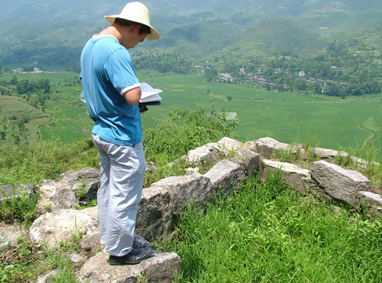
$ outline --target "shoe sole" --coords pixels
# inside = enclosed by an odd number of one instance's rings
[[[151,253],[146,256],[142,258],[141,259],[136,261],[120,262],[114,260],[110,260],[110,259],[106,261],[111,265],[134,265],[138,264],[144,260],[154,256],[152,253]]]

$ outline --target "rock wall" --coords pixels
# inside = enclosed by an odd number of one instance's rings
[[[149,188],[144,188],[138,214],[136,229],[137,236],[134,245],[146,248],[153,248],[144,238],[160,241],[171,236],[174,221],[186,204],[192,202],[202,208],[209,202],[213,201],[216,194],[223,193],[227,194],[240,187],[240,183],[246,180],[249,175],[257,174],[264,179],[271,172],[280,170],[285,183],[301,194],[315,192],[321,196],[354,206],[358,206],[361,200],[381,210],[382,204],[382,197],[370,191],[369,180],[359,172],[342,168],[330,162],[336,155],[346,156],[346,153],[328,149],[314,148],[314,154],[319,155],[323,160],[314,162],[311,170],[288,163],[270,160],[273,151],[281,149],[306,155],[302,145],[293,146],[268,138],[262,138],[245,144],[229,138],[224,138],[216,143],[212,143],[190,151],[184,160],[191,165],[217,160],[221,156],[226,156],[203,175],[190,168],[190,173],[183,176],[169,177],[152,184]],[[80,170],[66,172],[60,176],[60,181],[42,180],[36,189],[40,194],[39,208],[42,216],[35,220],[30,229],[29,237],[39,243],[47,242],[50,247],[58,247],[60,241],[69,241],[72,234],[82,235],[80,247],[93,252],[101,247],[99,241],[98,213],[96,208],[77,210],[73,209],[80,203],[84,204],[95,197],[99,184],[99,170],[92,168],[85,168]],[[170,282],[181,267],[181,259],[174,253],[156,253],[154,257],[136,266],[120,268],[109,266],[103,253],[98,253],[87,261],[78,273],[78,279],[83,282],[137,282],[137,276],[144,276],[148,282]],[[3,236],[6,242],[12,240]],[[356,160],[365,165],[366,161]],[[150,164],[151,171],[156,167]],[[372,166],[380,166],[377,162]]]

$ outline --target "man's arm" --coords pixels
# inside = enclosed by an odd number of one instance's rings
[[[138,104],[140,99],[141,99],[141,88],[139,87],[135,88],[134,88],[127,91],[123,94],[126,100],[129,104],[134,105]]]

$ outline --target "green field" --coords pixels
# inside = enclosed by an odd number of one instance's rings
[[[370,97],[349,97],[345,99],[311,94],[268,91],[264,89],[251,86],[233,84],[211,83],[206,82],[201,74],[187,76],[179,75],[161,74],[151,71],[142,71],[137,73],[141,82],[146,82],[157,88],[163,89],[161,106],[149,106],[149,111],[143,114],[143,127],[150,127],[165,119],[174,107],[182,109],[193,109],[202,108],[209,111],[235,113],[239,124],[237,131],[237,139],[244,142],[264,137],[271,137],[283,142],[290,143],[298,141],[303,143],[307,137],[316,135],[321,147],[337,149],[339,145],[346,148],[357,144],[362,144],[370,138],[381,154],[382,143],[382,105],[381,95]],[[52,139],[62,143],[73,142],[90,136],[92,123],[86,112],[86,105],[79,100],[80,85],[73,86],[63,83],[79,76],[74,73],[46,73],[44,74],[17,74],[18,79],[38,80],[42,77],[49,79],[52,85],[51,90],[54,94],[51,99],[46,102],[46,111],[39,116],[37,112],[33,114],[36,118],[32,131],[35,132],[38,126],[43,139]],[[25,102],[20,98],[0,97],[2,112],[9,111],[28,113],[34,109],[27,105],[21,106]],[[10,79],[10,73],[0,77]],[[231,102],[226,98],[231,96]],[[42,115],[46,118],[41,121]],[[16,99],[20,105],[15,104]]]
[[[317,133],[317,139],[322,147],[338,148],[338,144],[345,147],[358,143],[362,143],[372,137],[376,147],[381,149],[382,127],[382,109],[381,96],[369,97],[355,97],[344,99],[319,95],[315,95],[302,93],[276,92],[250,86],[231,84],[209,83],[204,80],[201,74],[190,76],[170,75],[162,76],[140,73],[140,80],[148,82],[156,87],[164,90],[162,94],[162,107],[151,107],[149,112],[144,114],[144,120],[147,125],[153,124],[154,120],[160,120],[172,107],[187,108],[194,108],[201,107],[208,110],[231,112],[236,112],[239,125],[237,132],[238,141],[248,141],[268,136],[283,142],[292,143],[299,137],[299,142],[304,142],[307,136],[312,136]],[[228,103],[227,96],[231,96],[232,100]],[[209,88],[211,93],[206,94]]]

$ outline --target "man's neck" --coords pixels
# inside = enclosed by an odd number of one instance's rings
[[[98,32],[97,36],[102,36],[109,35],[113,36],[117,39],[120,44],[122,43],[122,36],[118,29],[113,25],[110,26],[103,30],[99,33]]]

